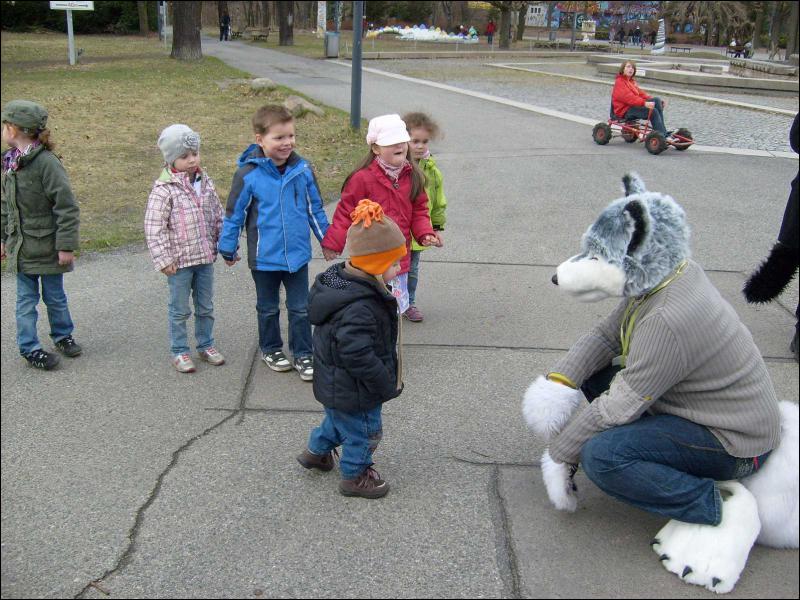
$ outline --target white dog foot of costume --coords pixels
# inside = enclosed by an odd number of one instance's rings
[[[685,582],[703,586],[716,593],[727,593],[733,589],[746,563],[750,551],[760,531],[760,524],[755,497],[739,482],[717,482],[723,498],[723,512],[721,524],[714,526],[693,524],[672,520],[659,531],[652,543],[653,550],[658,554],[665,568],[674,573]]]
[[[577,508],[577,489],[573,481],[572,472],[569,465],[553,461],[549,454],[549,450],[546,450],[541,459],[542,474],[548,496],[551,502],[556,509],[570,512],[574,512]]]
[[[575,411],[585,399],[581,391],[549,380],[540,375],[529,387],[524,396],[522,407],[524,418],[532,430],[546,441],[550,440],[561,431]]]

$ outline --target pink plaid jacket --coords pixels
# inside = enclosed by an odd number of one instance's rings
[[[167,167],[156,181],[149,196],[144,222],[145,237],[156,271],[175,263],[178,269],[196,265],[214,263],[217,253],[217,244],[222,224],[222,209],[218,195],[211,179],[202,171],[201,192],[198,196],[186,173],[173,173]]]

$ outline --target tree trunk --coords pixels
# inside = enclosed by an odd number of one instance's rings
[[[279,24],[279,46],[293,46],[294,3],[292,0],[278,0],[277,4]]]
[[[446,32],[453,32],[453,15],[452,0],[442,0],[441,4],[445,14],[446,24]]]
[[[268,1],[261,1],[262,9],[262,27],[269,28],[271,24],[270,6],[272,3]]]
[[[219,23],[222,23],[222,20],[225,13],[228,12],[227,5],[227,0],[218,0],[217,3],[218,15],[218,19]]]
[[[792,2],[790,8],[791,11],[789,19],[789,34],[787,42],[786,59],[788,59],[793,54],[798,54],[798,48],[800,45],[798,29],[800,22],[800,5],[796,2]]]
[[[511,20],[510,7],[505,6],[501,8],[499,32],[500,36],[499,48],[508,50],[510,47],[510,30]]]
[[[182,1],[172,3],[173,13],[173,40],[171,57],[180,60],[198,60],[202,58],[201,43],[201,1]]]
[[[525,30],[526,16],[528,9],[529,2],[525,2],[520,6],[519,10],[517,22],[517,29],[515,39],[517,41],[522,41]]]
[[[760,38],[763,31],[765,18],[767,11],[767,2],[759,2],[759,7],[757,10],[752,42],[754,51],[755,50],[762,47]]]
[[[139,31],[140,35],[147,36],[149,32],[149,28],[147,10],[147,3],[144,1],[137,1],[137,5],[139,22]]]
[[[769,60],[771,60],[779,55],[779,50],[778,45],[781,26],[781,16],[782,2],[778,1],[772,2],[772,13],[770,27],[770,37]]]

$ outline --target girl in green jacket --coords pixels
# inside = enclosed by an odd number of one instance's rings
[[[426,178],[425,189],[428,200],[429,212],[433,228],[441,236],[446,221],[445,213],[447,201],[443,191],[443,182],[442,175],[435,162],[429,150],[430,141],[438,138],[440,130],[436,122],[425,113],[417,112],[407,113],[403,118],[411,139],[409,143],[412,158],[417,161]],[[423,314],[415,304],[415,295],[418,284],[420,254],[426,248],[412,239],[412,245],[410,269],[408,275],[409,307],[402,315],[411,322],[422,322]]]
[[[31,101],[14,100],[2,109],[2,140],[10,148],[2,157],[2,192],[0,234],[0,254],[17,280],[16,322],[17,326],[17,341],[21,355],[35,368],[50,370],[59,363],[58,356],[43,349],[37,335],[37,306],[41,296],[47,307],[51,337],[56,348],[65,356],[76,357],[81,353],[81,348],[72,337],[73,327],[63,283],[63,274],[72,270],[79,239],[79,209],[62,164],[53,152],[47,121],[48,114],[44,107]]]

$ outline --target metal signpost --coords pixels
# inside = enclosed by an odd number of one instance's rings
[[[360,130],[362,62],[362,45],[363,13],[364,3],[360,0],[354,1],[353,34],[352,68],[351,85],[351,100],[350,121],[351,129]]]
[[[50,1],[50,9],[57,10],[65,10],[67,18],[68,46],[68,52],[69,64],[73,65],[77,64],[77,59],[75,51],[75,47],[73,29],[72,10],[94,10],[94,1]]]

